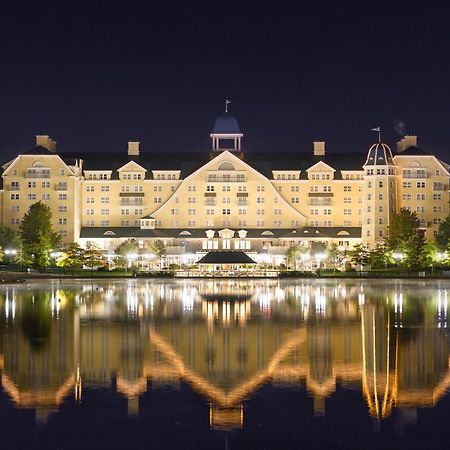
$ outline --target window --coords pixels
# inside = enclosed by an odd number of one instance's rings
[[[43,193],[41,197],[43,201],[49,201],[50,199],[50,194],[48,193]]]
[[[94,215],[94,209],[87,209],[86,211],[86,215]]]
[[[410,181],[406,182],[404,181],[402,184],[403,188],[411,188],[412,185]]]
[[[154,203],[158,204],[162,203],[162,198],[160,197],[154,197]]]
[[[231,203],[231,198],[229,197],[225,197],[222,199],[222,203],[227,204]]]
[[[30,181],[27,183],[27,187],[30,188],[36,188],[36,182],[34,181]]]
[[[411,194],[403,194],[402,199],[405,200],[411,200],[412,198]]]
[[[225,215],[230,215],[231,213],[230,209],[225,209],[227,208],[223,209],[222,210],[222,214]]]
[[[178,215],[178,209],[171,209],[171,215]]]
[[[247,192],[247,190],[245,185],[241,185],[238,187],[238,191],[241,192]]]
[[[299,192],[299,186],[297,185],[295,186],[291,186],[291,192]]]
[[[12,226],[13,225],[18,225],[20,222],[21,221],[17,218],[12,218],[10,222]]]
[[[265,187],[262,185],[258,185],[257,188],[257,192],[263,192],[265,191]]]
[[[196,209],[189,208],[188,211],[188,215],[196,215]]]
[[[86,192],[94,192],[95,188],[93,185],[87,185],[86,188]]]
[[[34,193],[29,193],[27,197],[29,201],[30,200],[36,200],[36,194]]]
[[[424,182],[418,181],[420,182],[416,182],[416,187],[419,188],[424,188],[426,187],[426,183]]]
[[[246,215],[247,213],[247,211],[244,207],[243,209],[239,209],[238,211],[238,215]]]
[[[433,200],[442,200],[442,194],[433,194]]]
[[[347,197],[344,197],[344,203],[351,203],[351,198]]]
[[[15,205],[11,206],[11,212],[14,213],[19,213],[20,211],[20,206],[18,205]]]
[[[257,197],[257,203],[265,203],[265,198],[263,197]]]
[[[110,221],[108,220],[102,220],[100,223],[100,224],[102,227],[106,227],[110,226]]]
[[[381,188],[383,188],[384,184],[383,185],[383,181],[379,181],[378,183],[378,187]]]
[[[215,186],[211,185],[207,185],[206,190],[208,192],[214,192],[215,188]]]
[[[311,215],[318,215],[318,209],[311,209],[310,212]]]
[[[323,186],[323,191],[326,192],[331,192],[332,188],[331,190],[331,186]]]
[[[101,209],[101,215],[109,215],[110,211],[109,209]]]
[[[426,195],[424,194],[417,194],[416,197],[417,200],[422,201],[426,199]]]
[[[282,214],[282,210],[280,209],[274,209],[274,215],[280,215]]]
[[[206,214],[209,215],[213,215],[215,214],[215,210],[213,208],[210,208],[206,209]]]
[[[265,214],[265,210],[263,209],[257,209],[257,215],[263,215]]]
[[[63,193],[59,193],[61,194],[58,194],[58,200],[63,201],[63,200],[67,200],[67,194]]]
[[[108,197],[101,197],[101,203],[108,203],[110,202],[110,198]]]
[[[101,187],[101,191],[104,192],[109,192],[109,186],[106,185],[102,185]]]
[[[324,226],[326,227],[330,227],[332,226],[332,222],[328,220],[324,221]]]
[[[380,224],[383,224],[384,222],[384,220],[381,216],[378,220],[379,225]]]
[[[16,194],[11,194],[10,197],[11,200],[18,200],[20,199],[20,195],[18,193]]]
[[[58,220],[58,224],[63,225],[67,224],[67,218],[59,218]]]
[[[194,185],[190,185],[192,186],[188,186],[188,192],[195,192],[196,190],[196,186]]]
[[[344,209],[344,215],[351,215],[351,209]]]
[[[229,185],[223,185],[222,187],[222,191],[225,192],[230,192],[231,190],[231,186]]]
[[[381,193],[379,193],[378,198],[379,200],[383,200],[383,194]]]
[[[323,212],[324,215],[331,215],[331,209],[324,209]]]
[[[350,185],[344,185],[344,192],[351,192],[352,190],[352,186]]]
[[[264,226],[264,223],[266,223],[262,220],[257,220],[256,222],[256,226]]]
[[[196,203],[196,197],[188,197],[188,203]]]
[[[63,213],[67,212],[67,206],[58,206],[58,211],[59,213]]]
[[[280,220],[276,220],[273,222],[273,226],[276,227],[281,227],[282,225],[282,221]]]
[[[291,199],[291,203],[299,203],[299,197],[292,197]]]
[[[378,210],[380,211],[378,212],[383,212],[383,206],[379,206]]]

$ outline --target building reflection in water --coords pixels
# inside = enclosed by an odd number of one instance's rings
[[[356,281],[335,284],[323,281],[303,282],[208,280],[179,281],[143,281],[39,284],[27,286],[4,286],[0,297],[1,333],[1,386],[17,407],[35,409],[37,421],[45,421],[49,413],[56,411],[64,400],[72,394],[79,403],[83,401],[83,386],[104,386],[127,398],[129,416],[139,415],[139,398],[149,390],[186,382],[204,398],[209,406],[210,428],[223,430],[242,426],[245,419],[244,401],[265,384],[305,386],[312,399],[316,416],[326,414],[326,401],[336,390],[337,385],[360,390],[371,416],[377,421],[390,416],[395,408],[405,420],[414,420],[417,408],[433,407],[450,387],[448,339],[446,335],[448,298],[444,287],[401,283],[364,285]]]

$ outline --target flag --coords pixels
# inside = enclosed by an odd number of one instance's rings
[[[380,132],[380,126],[379,126],[375,128],[370,129],[372,130],[370,131],[379,132]]]

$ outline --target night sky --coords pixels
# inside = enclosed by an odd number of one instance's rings
[[[329,152],[365,151],[377,136],[369,130],[381,124],[384,140],[393,147],[399,136],[392,125],[395,118],[406,122],[406,132],[418,135],[421,147],[450,161],[450,8],[443,2],[347,2],[301,1],[292,6],[278,2],[248,6],[227,1],[177,6],[175,2],[131,1],[60,1],[51,2],[2,1],[0,8],[0,48],[2,63],[0,72],[1,150],[3,159],[34,146],[34,134],[48,134],[57,141],[59,151],[126,151],[127,140],[140,140],[143,151],[209,151],[210,133],[217,115],[223,111],[225,97],[232,101],[231,110],[237,117],[244,135],[243,148],[248,151],[305,151],[311,149],[313,140],[326,140]]]

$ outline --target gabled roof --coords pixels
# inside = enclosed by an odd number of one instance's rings
[[[256,264],[256,262],[250,258],[247,254],[241,251],[211,251],[201,258],[198,262],[198,264]]]

